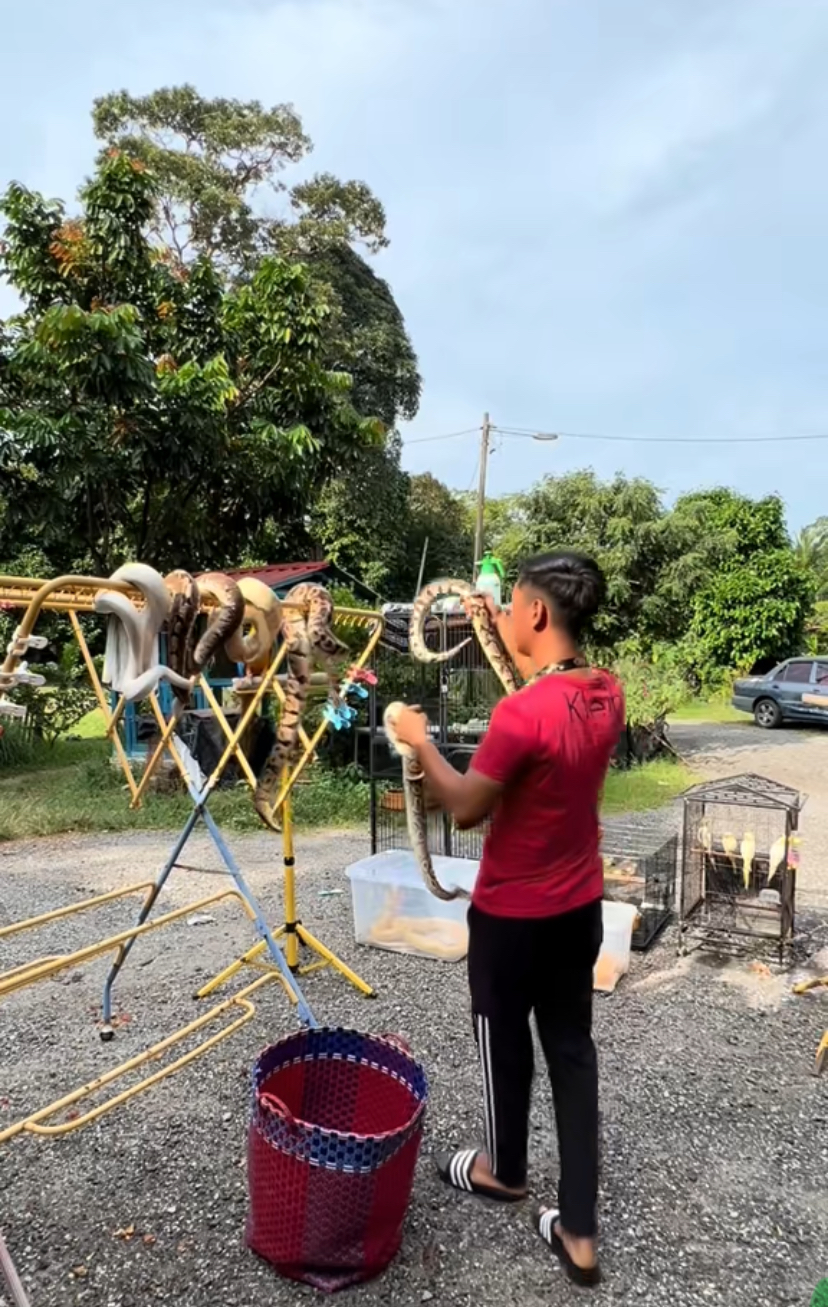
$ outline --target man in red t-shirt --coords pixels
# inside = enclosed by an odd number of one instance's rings
[[[598,1182],[598,1064],[591,1034],[593,971],[602,939],[603,868],[599,845],[599,802],[604,781],[625,717],[622,688],[609,674],[588,668],[577,646],[580,635],[603,601],[606,583],[596,563],[578,554],[559,552],[533,558],[523,566],[514,590],[511,617],[495,613],[500,633],[526,683],[518,693],[500,701],[466,775],[455,772],[428,738],[425,716],[411,708],[400,715],[395,729],[400,740],[415,748],[430,789],[463,829],[492,816],[469,912],[469,975],[475,1033],[480,1055],[484,1089],[486,1152],[468,1149],[437,1159],[441,1177],[455,1188],[504,1201],[521,1201],[527,1193],[527,1139],[533,1063],[530,1017],[534,1014],[552,1085],[559,1140],[560,1176],[557,1206],[538,1209],[536,1227],[576,1283],[590,1286],[600,1281],[596,1252],[596,1213]]]

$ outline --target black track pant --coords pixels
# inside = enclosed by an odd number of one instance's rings
[[[493,1173],[502,1184],[518,1189],[526,1183],[529,1108],[534,1067],[530,1016],[533,1011],[553,1090],[560,1154],[559,1204],[563,1228],[578,1238],[595,1235],[598,1179],[598,1078],[596,1053],[591,1034],[593,973],[602,938],[601,900],[553,919],[497,918],[470,907],[469,975],[475,1031],[482,1067],[487,1148]]]

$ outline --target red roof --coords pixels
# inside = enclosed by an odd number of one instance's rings
[[[329,560],[309,561],[270,565],[257,569],[245,569],[226,573],[234,580],[249,576],[254,577],[273,589],[299,582],[303,578],[315,575],[328,569],[331,565]]]

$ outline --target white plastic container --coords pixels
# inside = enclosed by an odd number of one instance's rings
[[[475,592],[479,594],[487,595],[491,597],[495,605],[499,608],[502,602],[502,587],[500,579],[496,571],[487,571],[480,573],[475,584]]]
[[[638,913],[637,905],[604,900],[602,904],[603,930],[603,944],[594,972],[594,989],[603,992],[613,992],[621,976],[628,972],[631,958],[632,936]]]
[[[426,888],[414,854],[408,850],[389,850],[358,861],[345,870],[351,884],[355,939],[360,944],[447,961],[460,961],[468,952],[467,898],[445,901],[435,898]],[[437,879],[448,889],[458,886],[472,892],[479,865],[476,861],[435,856],[432,860]]]

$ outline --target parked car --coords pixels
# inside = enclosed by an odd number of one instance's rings
[[[793,658],[782,663],[765,675],[749,677],[736,681],[733,690],[732,706],[738,710],[753,714],[756,724],[765,729],[773,729],[788,721],[828,722],[828,655],[818,658]],[[825,698],[825,707],[807,700],[819,700]]]

